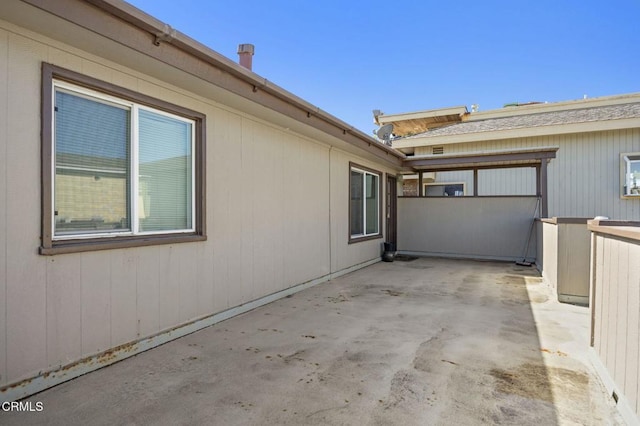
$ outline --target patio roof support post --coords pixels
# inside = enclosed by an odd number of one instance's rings
[[[418,173],[419,178],[418,181],[418,196],[421,197],[423,196],[423,173],[424,172],[420,171]]]
[[[540,174],[541,184],[541,191],[542,205],[541,216],[547,219],[548,215],[548,196],[547,179],[548,175],[547,170],[547,159],[542,158],[541,161],[541,170]]]
[[[542,158],[539,166],[536,167],[538,185],[537,192],[541,200],[541,206],[540,217],[544,218],[548,218],[548,205],[547,170],[547,159]]]
[[[479,169],[475,168],[473,170],[473,196],[476,197],[478,196],[478,170]]]

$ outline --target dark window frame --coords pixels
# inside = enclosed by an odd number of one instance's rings
[[[155,245],[202,241],[206,240],[205,213],[206,200],[205,175],[206,116],[201,113],[127,89],[69,70],[42,62],[41,109],[41,245],[39,250],[40,254],[49,255]],[[53,214],[53,194],[52,190],[54,146],[53,133],[53,79],[67,82],[75,85],[190,119],[195,122],[195,163],[195,182],[193,195],[195,203],[195,223],[193,232],[146,235],[123,235],[93,238],[84,236],[74,239],[54,240],[52,222]]]
[[[383,212],[383,185],[384,173],[380,171],[352,162],[349,162],[348,185],[349,183],[348,198],[348,219],[349,223],[348,228],[348,242],[349,244],[383,238],[383,224],[382,220]],[[352,169],[358,169],[378,176],[378,233],[370,235],[353,237],[352,230],[351,224],[352,220],[351,195],[351,173]],[[366,187],[363,187],[363,193],[366,197]],[[365,223],[362,227],[366,227]]]

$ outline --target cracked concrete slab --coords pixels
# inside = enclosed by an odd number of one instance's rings
[[[623,424],[610,397],[606,394],[587,359],[589,309],[558,303],[534,269],[506,263],[421,258],[416,260],[380,263],[301,292],[56,387],[28,399],[43,403],[43,412],[0,413],[0,423],[8,425],[214,424],[245,425],[268,424],[472,425],[479,424],[610,425]]]

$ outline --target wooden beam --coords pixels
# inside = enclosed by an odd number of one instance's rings
[[[456,166],[455,165],[449,166],[436,167],[418,168],[414,168],[415,171],[432,172],[457,171],[465,170],[482,170],[493,169],[516,168],[534,168],[539,166],[540,162],[539,161],[535,162],[518,163],[508,164],[492,164],[477,166],[472,165]]]
[[[544,151],[522,152],[499,153],[457,156],[417,158],[407,158],[402,162],[406,165],[414,167],[428,167],[447,166],[463,168],[466,166],[468,169],[488,163],[521,162],[527,161],[532,162],[540,161],[544,159],[556,158],[556,148]]]

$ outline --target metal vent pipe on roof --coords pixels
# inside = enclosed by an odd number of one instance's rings
[[[239,44],[237,52],[239,56],[239,64],[249,70],[252,70],[252,56],[253,58],[255,48],[253,44]]]

